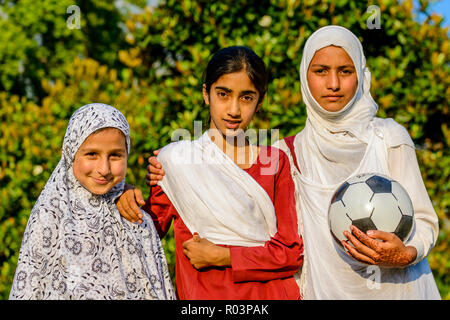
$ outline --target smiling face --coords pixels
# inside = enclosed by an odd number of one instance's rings
[[[73,163],[73,172],[76,179],[88,190],[94,194],[100,195],[106,193],[125,178],[127,166],[127,150],[125,136],[121,131],[115,128],[107,128],[92,133],[82,144],[75,155]]]
[[[247,127],[256,111],[257,111],[262,103],[262,101],[259,101],[260,95],[244,69],[242,71],[225,74],[211,85],[209,92],[206,91],[206,86],[203,87],[203,95],[205,103],[210,106],[211,121],[210,126],[211,129],[218,129],[223,136],[230,137],[238,135]]]
[[[317,102],[327,111],[338,111],[345,107],[353,97],[357,89],[358,83],[357,75],[353,62],[345,50],[340,47],[332,46],[328,46],[317,51],[310,63],[307,74],[308,84],[310,92]]]

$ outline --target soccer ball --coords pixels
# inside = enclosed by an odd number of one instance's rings
[[[338,187],[331,200],[328,213],[329,228],[333,237],[342,249],[341,240],[348,240],[343,233],[346,229],[351,234],[350,226],[354,225],[364,233],[369,230],[378,230],[395,233],[403,242],[407,240],[412,232],[414,211],[411,200],[405,189],[396,181],[386,176],[376,173],[367,173],[354,176],[346,181]]]

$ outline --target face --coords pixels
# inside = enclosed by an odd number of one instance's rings
[[[205,103],[210,106],[211,123],[210,124],[210,129],[217,129],[225,136],[229,137],[238,135],[241,131],[246,129],[256,111],[257,111],[262,103],[262,101],[258,102],[260,95],[244,69],[243,71],[232,73],[222,75],[218,80],[211,85],[209,93],[206,91],[206,87],[203,88],[203,95]]]
[[[108,128],[91,134],[80,147],[75,156],[73,164],[73,170],[75,178],[88,190],[92,193],[98,195],[105,194],[117,184],[123,180],[126,174],[127,164],[127,152],[125,136],[120,130],[113,128]]]
[[[334,46],[328,46],[317,51],[310,63],[307,74],[309,88],[312,95],[322,108],[328,111],[340,111],[352,99],[357,89],[358,83],[356,71],[353,62],[344,49]]]

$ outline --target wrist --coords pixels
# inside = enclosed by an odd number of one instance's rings
[[[411,246],[407,246],[405,247],[406,251],[406,261],[405,266],[407,266],[413,262],[414,262],[417,257],[417,250],[415,247]]]
[[[217,246],[216,247],[216,248],[213,261],[215,261],[212,263],[216,266],[229,266],[231,265],[230,256],[230,249],[225,247]]]

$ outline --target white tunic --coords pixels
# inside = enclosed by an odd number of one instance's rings
[[[303,237],[305,249],[305,259],[300,279],[297,279],[304,299],[441,299],[426,258],[436,240],[438,231],[438,220],[423,183],[414,150],[409,144],[396,145],[396,137],[404,134],[404,128],[390,119],[374,118],[371,124],[372,130],[367,147],[361,158],[356,158],[353,172],[344,176],[332,166],[323,167],[322,175],[331,177],[342,176],[333,184],[312,182],[303,174],[299,173],[293,162],[293,158],[284,140],[277,141],[276,145],[288,154],[291,164],[291,170],[296,188],[296,204],[299,217],[299,232]],[[412,200],[415,212],[413,233],[406,244],[414,246],[418,252],[416,260],[407,268],[381,268],[360,263],[346,255],[336,246],[329,229],[327,217],[330,200],[337,187],[352,175],[368,172],[376,172],[389,176],[402,184],[408,192]],[[301,131],[294,139],[294,143],[297,159],[300,157],[298,143],[305,131]],[[305,170],[300,165],[300,171]]]

